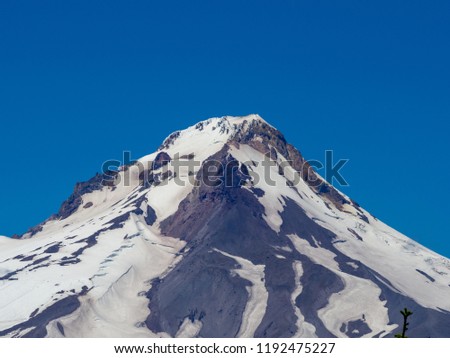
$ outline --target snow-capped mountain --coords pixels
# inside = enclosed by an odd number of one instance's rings
[[[73,194],[63,203],[59,212],[18,239],[0,237],[0,336],[18,337],[392,337],[401,322],[400,310],[406,307],[413,312],[408,335],[412,337],[450,337],[450,262],[384,224],[318,176],[293,146],[287,143],[283,135],[257,115],[213,118],[169,136],[157,151],[117,170],[97,175],[87,182],[77,184]]]

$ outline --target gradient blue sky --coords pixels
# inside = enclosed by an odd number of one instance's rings
[[[450,258],[450,238],[447,230],[450,198],[449,138],[450,102],[450,1],[318,1],[112,1],[4,1],[0,3],[0,119],[1,123],[0,234],[20,233],[57,211],[61,203],[71,192],[76,181],[86,180],[100,170],[103,160],[121,157],[122,150],[130,150],[136,158],[153,151],[169,133],[213,116],[258,113],[284,133],[289,141],[302,151],[307,159],[323,159],[325,150],[333,149],[336,157],[351,159],[342,172],[351,185],[342,190],[378,217],[406,235]]]

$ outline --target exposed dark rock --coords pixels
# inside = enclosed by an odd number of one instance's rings
[[[80,305],[78,298],[78,295],[73,295],[57,301],[55,303],[26,321],[4,330],[0,332],[0,336],[4,336],[9,334],[18,330],[22,331],[31,328],[31,330],[22,337],[27,338],[42,338],[47,336],[47,326],[51,321],[70,314],[76,310]]]
[[[85,209],[89,208],[93,206],[93,203],[92,202],[88,202],[82,207]]]
[[[124,207],[128,205],[134,201],[139,195],[139,193],[136,193],[128,197],[126,201],[124,202],[122,206]]]
[[[271,250],[265,258],[261,258],[265,265],[265,286],[269,293],[266,311],[261,323],[255,333],[255,337],[265,338],[268,337],[291,337],[296,333],[297,329],[296,324],[297,318],[293,307],[291,303],[291,296],[296,284],[295,279],[295,274],[292,268],[292,261],[289,259],[279,259],[274,256],[275,251]]]
[[[155,181],[155,179],[152,168],[148,170],[144,170],[139,174],[140,184],[143,188],[149,188]]]
[[[109,228],[105,228],[107,229],[102,229],[86,238],[76,241],[76,243],[85,243],[85,245],[80,248],[74,252],[73,252],[71,257],[67,258],[67,260],[62,259],[61,265],[64,266],[70,263],[77,263],[72,261],[72,260],[76,260],[76,258],[82,254],[85,250],[97,244],[97,239],[100,234],[104,231],[111,229]]]
[[[180,156],[180,159],[189,160],[191,160],[195,158],[195,154],[194,153],[190,153],[190,154]]]
[[[201,169],[196,177],[202,184],[204,191],[212,192],[215,188],[218,188],[220,193],[225,194],[228,188],[239,188],[251,179],[248,173],[248,169],[245,165],[241,165],[233,156],[228,153],[229,146],[224,146],[224,148],[220,151],[206,160],[204,162]]]
[[[73,192],[66,201],[62,204],[57,216],[58,219],[65,219],[78,210],[79,206],[83,203],[82,196],[86,194],[91,193],[95,191],[100,190],[105,186],[114,186],[114,181],[117,176],[117,172],[108,171],[103,174],[97,174],[92,178],[85,182],[80,182],[76,184]]]
[[[41,268],[49,267],[50,265],[50,263],[45,263],[47,264],[43,264],[35,266],[31,269],[28,271],[33,272]]]
[[[270,159],[276,161],[278,159],[278,155],[276,149],[273,147],[271,147],[270,150]]]
[[[174,143],[176,139],[180,136],[181,132],[179,131],[175,131],[177,132],[172,133],[163,143],[158,149],[159,150],[167,149],[168,147]]]
[[[161,173],[154,175],[154,185],[157,186],[169,179],[173,175],[172,171],[168,170],[169,171],[164,171]]]
[[[140,184],[142,187],[142,189],[146,189],[152,186],[157,186],[168,179],[175,175],[169,170],[165,170],[160,173],[154,173],[154,170],[160,169],[158,168],[154,169],[152,168],[148,170],[144,170],[139,174]],[[162,165],[165,166],[166,164]]]
[[[82,261],[78,258],[70,258],[66,256],[62,258],[60,263],[58,264],[61,266],[67,266],[75,264],[77,264]]]
[[[423,271],[418,269],[416,269],[416,271],[425,277],[432,282],[435,282],[435,279]]]
[[[340,327],[341,332],[345,333],[348,337],[353,338],[358,338],[363,336],[372,332],[372,331],[364,320],[360,319],[359,320],[349,321],[347,324],[343,323],[341,329]]]
[[[360,219],[364,221],[368,224],[370,224],[368,217],[361,212],[358,212],[357,214]]]
[[[34,262],[33,260],[33,263],[25,267],[29,267],[38,265],[43,262],[44,262],[50,259],[51,255],[50,255],[43,257],[35,260]]]
[[[143,203],[145,203],[146,206],[147,204],[147,200],[146,195],[141,195],[139,198],[134,201],[134,203],[131,203],[137,208],[141,208]]]
[[[271,152],[275,157],[275,149],[286,158],[288,153],[287,148],[287,143],[282,133],[263,122],[254,120],[250,122],[247,130],[237,132],[232,140],[242,144],[247,144],[264,154],[268,154],[269,158]]]
[[[151,206],[147,206],[147,214],[145,217],[145,221],[149,226],[153,225],[157,218],[156,213],[152,207]]]
[[[7,280],[11,280],[12,277],[16,275],[19,271],[12,271],[8,273],[1,277],[0,276],[0,281]]]
[[[146,321],[147,327],[156,332],[164,331],[174,336],[185,318],[201,318],[203,326],[200,332],[200,337],[235,337],[240,327],[240,318],[245,307],[248,296],[245,286],[250,285],[248,281],[230,274],[230,270],[234,267],[235,261],[216,252],[209,252],[203,249],[198,249],[196,255],[191,255],[187,257],[177,266],[176,273],[165,277],[163,281],[153,283],[153,287],[148,294],[152,313]],[[192,312],[203,312],[202,317]]]
[[[304,271],[304,273],[301,278],[301,283],[303,288],[301,294],[297,297],[296,302],[304,317],[305,321],[310,323],[315,327],[317,335],[322,338],[335,337],[331,332],[330,333],[318,316],[318,311],[323,308],[328,304],[330,296],[335,293],[343,290],[344,285],[341,279],[334,273],[323,266],[314,263],[308,258],[304,256],[301,261]]]
[[[37,225],[32,227],[26,232],[20,236],[16,235],[13,236],[13,238],[17,239],[21,239],[25,237],[25,236],[32,237],[42,231],[45,224],[50,221],[58,219],[56,214],[52,215],[47,219],[43,222]]]
[[[92,288],[87,288],[89,287],[85,285],[83,286],[82,287],[82,288],[79,294],[81,296],[83,296],[87,294]]]
[[[53,245],[48,247],[44,252],[45,253],[55,253],[59,251],[61,245],[60,241],[59,243],[57,243]]]
[[[361,241],[363,241],[363,238],[354,230],[350,228],[348,228],[346,229],[356,237],[354,238],[356,238]]]
[[[379,332],[372,337],[373,338],[379,338],[385,333],[387,332],[385,330],[381,330],[383,331]]]
[[[55,323],[57,324],[57,327],[60,333],[64,336],[65,336],[65,333],[64,328],[60,322]]]
[[[44,225],[40,224],[38,225],[37,225],[29,229],[26,233],[30,234],[30,238],[31,237],[35,235],[43,230],[43,226]]]
[[[247,177],[249,177],[250,176],[248,168],[245,164],[242,163],[240,167],[240,170],[243,175]]]
[[[130,212],[127,212],[123,214],[114,218],[110,221],[104,224],[104,226],[111,225],[106,229],[111,230],[117,229],[123,227],[130,216]]]
[[[322,196],[324,196],[329,200],[339,209],[341,209],[344,204],[350,204],[350,202],[343,196],[333,187],[327,183],[323,182],[317,187],[317,193]]]
[[[29,255],[31,256],[26,256],[20,259],[20,261],[24,261],[22,262],[28,261],[32,261],[36,255]]]
[[[255,187],[252,187],[251,190],[257,197],[263,197],[265,193],[263,190]]]
[[[158,153],[155,159],[152,163],[152,170],[155,171],[167,165],[171,161],[171,157],[165,152],[162,152]]]

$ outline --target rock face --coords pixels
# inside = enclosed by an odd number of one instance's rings
[[[105,186],[114,186],[114,180],[110,178],[113,178],[118,173],[109,171],[103,174],[97,174],[92,178],[85,182],[80,182],[76,184],[73,192],[67,200],[63,202],[59,211],[56,215],[56,218],[61,219],[66,219],[76,211],[77,211],[80,205],[83,204],[83,195],[91,193],[100,190]],[[91,206],[89,201],[85,206],[86,209]]]
[[[399,311],[405,307],[413,311],[408,335],[412,337],[450,337],[450,264],[448,260],[428,250],[380,222],[350,199],[317,176],[299,152],[289,144],[281,133],[256,115],[244,117],[214,118],[170,135],[156,153],[149,155],[113,174],[114,181],[105,181],[104,175],[97,175],[86,183],[77,184],[73,195],[63,204],[59,213],[19,240],[2,241],[0,277],[0,336],[34,337],[391,337],[398,332],[401,319]]]
[[[169,164],[171,160],[170,154],[169,156],[166,152],[165,152],[159,152],[156,157],[152,164],[152,170],[157,170]]]

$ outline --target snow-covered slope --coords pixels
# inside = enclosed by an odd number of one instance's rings
[[[283,135],[257,115],[213,118],[169,136],[157,151],[115,172],[101,174],[84,183],[78,183],[72,196],[63,203],[60,212],[16,240],[0,236],[0,336],[15,337],[297,337],[390,337],[398,328],[400,308],[407,307],[414,312],[409,335],[424,337],[450,337],[450,262],[382,223],[311,171],[299,152],[285,141]]]

